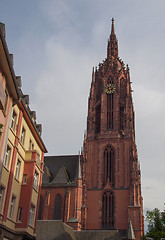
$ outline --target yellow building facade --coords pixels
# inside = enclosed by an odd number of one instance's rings
[[[13,62],[12,54],[9,54],[7,46],[5,39],[5,25],[2,23],[0,23],[0,168],[1,168],[3,160],[3,155],[7,138],[10,119],[11,114],[12,110],[12,106],[15,104],[19,97],[16,85],[16,76],[15,76],[12,64]]]
[[[0,121],[3,125],[2,131],[4,131],[0,138],[1,144],[0,154],[1,160],[0,185],[0,239],[35,239],[35,233],[41,185],[43,170],[44,153],[47,152],[46,148],[41,138],[42,126],[36,123],[36,113],[29,108],[29,96],[22,93],[21,86],[21,78],[14,75],[14,71],[12,68],[13,78],[13,84],[15,87],[15,98],[8,99],[6,105],[9,109],[6,108],[6,115],[4,111],[0,114],[5,116],[0,118]],[[1,84],[4,90],[6,85],[5,79],[7,78],[2,67],[4,61],[0,57],[0,74]],[[3,42],[5,42],[5,40],[2,35]],[[10,70],[13,66],[9,66]],[[9,89],[11,87],[9,82]]]

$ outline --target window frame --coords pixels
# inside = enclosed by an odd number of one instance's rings
[[[19,207],[18,209],[18,213],[17,222],[21,222],[22,218],[22,207]]]
[[[104,153],[104,171],[103,180],[103,184],[104,186],[107,182],[109,179],[109,181],[112,187],[113,185],[114,187],[115,181],[115,149],[110,145],[109,145],[105,148]]]
[[[2,212],[2,209],[4,202],[5,191],[5,187],[2,185],[0,185],[0,212]],[[2,188],[2,193],[1,191]]]
[[[26,130],[25,129],[23,125],[21,133],[20,141],[24,146],[25,138]]]
[[[14,132],[16,128],[16,126],[17,115],[14,109],[13,111],[11,121],[11,128]]]
[[[34,176],[33,187],[37,192],[38,187],[39,175],[38,171],[36,170],[35,169]]]
[[[16,178],[19,182],[20,175],[21,165],[21,161],[18,157],[15,169],[15,180]]]
[[[12,195],[11,202],[10,203],[9,216],[10,219],[13,219],[15,207],[16,200],[16,196],[14,195]]]
[[[22,183],[22,184],[26,185],[24,184],[27,184],[27,174],[23,174]]]
[[[107,190],[103,193],[102,200],[102,229],[114,229],[114,220],[115,222],[114,216],[114,212],[115,208],[114,203],[114,193],[112,191],[108,190]]]
[[[11,148],[7,143],[7,146],[4,159],[4,164],[3,164],[8,170],[9,167],[11,155]]]
[[[31,203],[29,215],[29,225],[33,226],[34,225],[35,215],[35,205]]]

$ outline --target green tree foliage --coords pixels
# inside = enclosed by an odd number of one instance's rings
[[[165,238],[165,211],[161,212],[160,211],[158,208],[156,208],[151,211],[148,210],[146,213],[146,220],[148,223],[148,231],[145,236],[145,237],[149,237],[154,239],[155,240],[160,240],[161,238]]]

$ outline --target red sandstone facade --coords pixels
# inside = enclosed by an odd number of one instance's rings
[[[59,168],[58,163],[54,160],[48,159],[45,164],[52,162],[49,166],[50,173],[45,171],[44,176],[47,174],[50,181],[42,185],[41,193],[42,201],[40,208],[40,219],[56,219],[55,207],[60,206],[61,219],[76,230],[103,230],[118,229],[122,237],[126,237],[129,229],[133,226],[132,237],[135,233],[135,238],[139,240],[144,232],[143,205],[143,200],[141,194],[141,185],[140,168],[135,141],[134,114],[131,85],[128,65],[125,67],[123,62],[118,56],[118,44],[114,29],[114,22],[112,19],[112,26],[111,33],[107,48],[107,57],[92,74],[92,80],[88,104],[87,133],[84,140],[83,152],[81,158],[81,174],[78,179],[74,178],[74,182],[69,180],[70,170],[66,167],[67,158],[64,168],[68,174],[59,181],[52,180],[61,174],[65,174],[59,169],[57,173],[51,173],[51,168]],[[59,196],[61,202],[56,205],[56,200]]]
[[[82,220],[82,229],[117,229],[122,233],[126,232],[128,228],[129,220],[131,220],[133,227],[136,239],[140,239],[144,231],[143,222],[143,202],[141,194],[141,188],[140,169],[137,155],[137,151],[135,142],[134,113],[132,100],[130,76],[128,66],[125,68],[124,64],[118,56],[118,44],[114,30],[114,22],[112,19],[112,26],[110,38],[108,42],[107,53],[107,57],[95,72],[93,71],[91,87],[88,105],[87,130],[87,135],[84,141],[84,147],[82,169],[82,174],[84,186],[83,191],[83,205],[86,206],[83,213]]]

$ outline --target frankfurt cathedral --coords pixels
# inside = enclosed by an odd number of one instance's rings
[[[101,232],[118,233],[121,238],[128,239],[135,239],[140,240],[144,232],[143,201],[141,190],[141,174],[135,141],[134,113],[130,75],[128,65],[125,66],[118,54],[118,42],[114,28],[114,20],[112,19],[111,31],[107,46],[107,56],[103,62],[99,64],[97,68],[92,70],[92,78],[88,102],[87,129],[83,144],[83,151],[78,155],[54,156],[46,156],[44,159],[45,164],[41,190],[38,220],[59,220],[73,228],[77,235],[77,239],[91,239],[79,236],[91,232]]]

